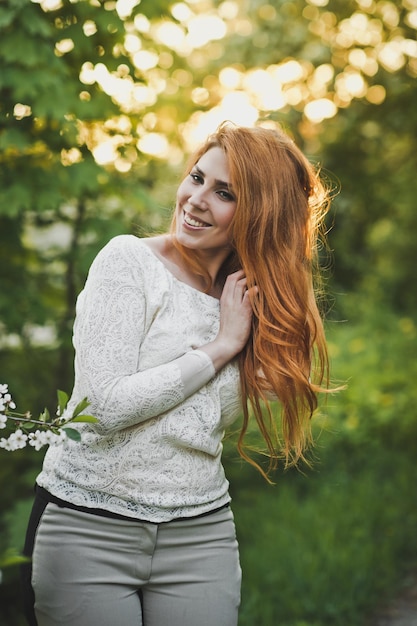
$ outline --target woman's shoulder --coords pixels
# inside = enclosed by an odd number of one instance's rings
[[[159,235],[155,236],[141,237],[131,234],[121,234],[113,237],[104,247],[104,249],[108,248],[117,249],[125,249],[141,251],[147,249],[152,251],[157,255],[164,256],[169,240],[169,235]]]
[[[162,266],[157,254],[147,244],[147,239],[138,237],[130,234],[121,234],[110,239],[106,245],[102,247],[95,257],[91,265],[89,272],[89,276],[103,276],[115,278],[117,277],[121,280],[142,280],[153,275]]]
[[[139,251],[143,249],[144,239],[132,234],[122,234],[112,237],[104,246],[101,251],[118,251],[122,253],[124,251]]]
[[[161,260],[165,259],[169,255],[172,245],[170,236],[166,234],[159,235],[145,238],[139,240],[142,244],[148,248],[151,252]]]
[[[162,237],[143,238],[130,234],[122,234],[114,237],[101,249],[97,256],[99,257],[112,258],[113,260],[120,259],[120,261],[132,261],[133,258],[141,262],[145,259],[150,260],[161,255],[159,246],[152,242],[157,239],[162,239]]]

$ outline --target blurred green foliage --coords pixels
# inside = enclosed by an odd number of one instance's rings
[[[19,409],[41,412],[46,405],[53,411],[57,387],[70,391],[72,382],[71,330],[76,299],[95,253],[115,234],[156,232],[166,226],[190,127],[221,104],[230,91],[222,69],[240,77],[235,92],[244,93],[253,76],[295,61],[301,76],[284,87],[288,103],[273,110],[249,89],[248,102],[259,110],[259,120],[283,124],[338,191],[328,218],[330,248],[328,329],[334,380],[347,383],[347,390],[330,396],[315,419],[317,443],[313,470],[278,472],[273,488],[237,458],[230,441],[226,440],[226,466],[230,477],[244,573],[241,625],[279,626],[361,626],[377,603],[394,591],[406,569],[416,565],[416,441],[416,305],[415,270],[417,259],[415,180],[417,169],[417,56],[415,52],[415,13],[412,1],[358,0],[248,2],[183,2],[192,17],[224,16],[225,34],[185,53],[160,39],[158,28],[169,23],[190,34],[170,0],[141,0],[128,16],[117,13],[116,3],[63,0],[47,11],[42,2],[3,0],[0,7],[0,382],[7,382]],[[15,453],[0,452],[1,513],[0,518],[0,554],[20,549],[42,453],[23,449]],[[153,97],[132,107],[118,100],[119,93],[80,78],[82,72],[97,66],[107,68],[113,79],[127,79]],[[16,567],[7,567],[0,588],[0,624],[22,625]],[[140,139],[151,132],[167,137],[170,157],[155,157],[141,149]],[[313,122],[305,113],[308,102],[322,98],[337,104],[337,115]],[[140,50],[157,56],[159,64],[146,70],[136,65],[124,37],[136,36]],[[114,160],[99,164],[93,152],[105,140],[116,146]],[[344,86],[350,77],[363,82],[363,89],[349,95]],[[320,83],[317,77],[323,71],[331,77]]]
[[[347,390],[331,397],[315,420],[316,446],[312,469],[292,470],[276,474],[274,486],[265,485],[251,469],[237,461],[231,447],[227,447],[227,467],[232,486],[233,505],[242,552],[242,564],[244,575],[240,625],[282,626],[365,626],[376,607],[392,598],[406,573],[417,566],[417,511],[415,491],[417,443],[416,376],[417,327],[410,318],[402,318],[384,311],[375,313],[360,325],[338,324],[329,329],[334,375],[348,381]]]

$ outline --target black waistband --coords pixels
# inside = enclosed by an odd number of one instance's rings
[[[70,508],[82,512],[109,518],[119,519],[132,522],[147,523],[155,524],[156,523],[148,520],[144,520],[119,514],[104,509],[94,508],[76,505],[61,499],[51,494],[45,489],[37,484],[36,484],[35,489],[37,497],[51,503],[53,503],[62,508]],[[226,503],[226,504],[206,512],[194,516],[174,518],[169,521],[184,521],[207,516],[218,512],[229,507],[231,503]]]

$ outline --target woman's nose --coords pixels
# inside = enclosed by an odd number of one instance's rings
[[[190,205],[201,210],[207,210],[208,206],[206,190],[201,187],[194,191],[190,196],[188,201]]]

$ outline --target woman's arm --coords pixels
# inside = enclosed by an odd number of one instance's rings
[[[137,252],[137,241],[132,237],[121,236],[114,239],[99,253],[92,265],[77,307],[77,316],[74,328],[76,387],[76,392],[86,396],[91,404],[90,410],[100,421],[94,428],[103,433],[125,428],[161,414],[177,405],[204,385],[216,374],[210,356],[198,350],[191,351],[174,360],[143,371],[139,371],[138,354],[146,329],[146,295],[142,269],[138,263]]]

